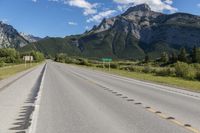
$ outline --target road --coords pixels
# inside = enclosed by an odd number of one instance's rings
[[[200,133],[200,94],[154,84],[144,82],[92,70],[75,66],[57,63],[48,61],[48,62],[45,68],[43,64],[13,83],[9,86],[0,91],[0,117],[4,119],[0,119],[0,129],[4,129],[0,133],[10,133],[18,131],[26,131],[30,133]],[[21,125],[21,128],[15,126],[16,122]],[[24,114],[19,117],[20,110]],[[27,98],[32,102],[27,103]],[[26,109],[22,111],[22,107],[26,107]],[[4,111],[8,108],[10,111]],[[26,88],[21,84],[25,84]],[[11,114],[11,116],[7,116],[5,115]],[[22,87],[19,89],[20,84]],[[2,106],[7,104],[8,106]]]

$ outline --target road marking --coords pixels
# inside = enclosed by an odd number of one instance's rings
[[[122,94],[116,94],[116,96],[122,96]]]
[[[131,78],[123,77],[124,76],[115,75],[110,73],[106,73],[101,71],[93,70],[94,73],[99,74],[100,74],[109,78],[110,77],[117,79],[121,81],[123,81],[136,84],[139,85],[140,85],[153,88],[153,89],[157,89],[167,92],[169,92],[182,95],[185,96],[191,97],[196,99],[200,100],[200,95],[197,93],[188,91],[183,89],[183,90],[175,88],[176,87],[171,87],[164,85],[157,84],[149,82],[146,81],[146,82],[139,80]],[[78,70],[83,70],[83,71],[87,72],[90,70],[86,69],[85,69],[78,67],[75,67],[80,69]],[[190,94],[193,93],[195,94]]]
[[[170,122],[175,124],[188,130],[193,133],[200,133],[200,130],[196,129],[191,126],[192,127],[186,126],[181,122],[177,120],[174,119],[176,118],[169,116],[171,117],[166,117],[168,116],[164,114],[159,111],[157,111],[157,110],[147,106],[148,107],[145,107],[146,110],[150,112],[155,114],[161,118],[162,118],[169,121]],[[118,93],[113,90],[110,90],[110,88],[104,86],[90,79],[85,77],[85,76],[80,75],[75,72],[70,71],[73,73],[73,74],[90,82],[91,83],[92,83],[102,88],[106,88],[112,92],[116,93]],[[127,99],[127,101],[134,101],[134,99]],[[136,102],[138,103],[134,103],[137,104],[143,104],[139,102]],[[124,98],[129,98],[127,97],[121,97]]]
[[[183,123],[178,121],[174,119],[173,120],[169,120],[172,122],[180,126],[184,126],[184,124]]]
[[[155,111],[157,110],[150,107],[145,107],[147,111],[148,111],[155,114],[161,118],[168,120],[168,121],[173,123],[188,130],[193,133],[200,133],[200,131],[199,130],[194,128],[190,125],[188,124],[184,124],[181,122],[177,120],[176,121],[174,117],[169,117],[161,112],[159,111]]]
[[[134,101],[134,99],[127,99],[127,101]]]
[[[28,128],[28,133],[36,133],[37,121],[38,121],[39,111],[41,99],[42,91],[44,83],[44,78],[46,74],[47,65],[46,63],[45,68],[41,82],[39,91],[34,107],[35,105],[35,110],[32,115],[32,122],[29,129]]]
[[[141,102],[137,102],[133,104],[139,105],[143,104]]]
[[[151,108],[150,108],[146,110],[153,113],[154,113],[157,111]]]
[[[194,133],[200,133],[200,131],[194,128],[190,127],[184,127]]]
[[[161,113],[156,115],[158,115],[158,116],[164,119],[168,118],[167,117],[167,116]]]

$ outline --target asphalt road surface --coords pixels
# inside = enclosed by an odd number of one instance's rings
[[[122,77],[109,74],[75,66],[57,63],[48,61],[46,67],[42,65],[21,77],[10,85],[3,88],[0,92],[0,133],[10,133],[23,131],[33,133],[200,133],[200,94],[163,86],[153,84]]]

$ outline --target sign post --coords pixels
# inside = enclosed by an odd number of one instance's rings
[[[109,68],[109,72],[110,70],[110,63],[112,62],[112,58],[103,58],[101,59],[103,62],[103,69],[104,67],[104,63],[107,62],[108,62]]]

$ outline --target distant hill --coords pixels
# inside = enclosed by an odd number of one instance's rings
[[[53,38],[47,37],[37,42],[31,44],[19,49],[18,50],[22,52],[25,52],[33,50],[37,50],[42,52],[46,55],[49,55],[54,56],[58,53],[67,53],[68,55],[75,56],[81,56],[81,52],[77,45],[75,44],[77,39],[80,37],[78,36],[70,36],[72,37],[60,38]]]
[[[28,44],[29,42],[19,34],[17,30],[15,29],[10,25],[4,23],[0,21],[0,48],[4,48],[8,47],[17,48],[22,47]]]
[[[70,55],[80,55],[86,57],[96,57],[94,58],[109,57],[127,59],[143,59],[147,53],[153,58],[158,58],[163,51],[171,53],[176,52],[182,47],[190,49],[195,45],[200,47],[200,17],[194,15],[183,13],[165,14],[157,12],[152,11],[146,3],[141,5],[135,6],[130,8],[124,13],[115,17],[104,19],[98,26],[94,26],[93,29],[81,35],[73,36],[68,36],[64,38],[47,38],[32,44],[24,47],[22,51],[33,49],[39,50],[47,54],[54,55],[61,52]]]

